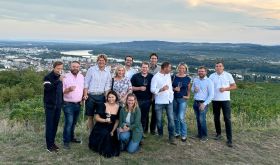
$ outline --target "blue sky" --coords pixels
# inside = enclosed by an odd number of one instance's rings
[[[113,0],[109,1],[103,0],[46,0],[42,1],[36,0],[0,0],[0,39],[7,39],[63,40],[107,41],[155,40],[177,41],[198,42],[218,42],[247,43],[255,43],[273,45],[280,45],[280,0]]]

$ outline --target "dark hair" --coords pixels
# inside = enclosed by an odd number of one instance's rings
[[[131,55],[127,55],[125,58],[125,62],[127,58],[128,57],[132,58],[132,62],[133,61],[133,57]]]
[[[206,72],[208,70],[205,66],[201,66],[197,69],[204,69]]]
[[[74,63],[76,63],[80,65],[80,62],[78,61],[72,61],[71,64]]]
[[[107,103],[108,101],[108,96],[111,94],[115,96],[116,98],[116,102],[118,102],[118,96],[116,92],[112,90],[111,90],[107,93],[106,98]]]
[[[144,61],[143,61],[141,65],[141,66],[144,65],[148,65],[148,68],[150,64],[148,62]]]
[[[220,60],[215,63],[217,64],[222,64],[224,67],[224,63],[223,60]]]
[[[158,55],[155,53],[151,53],[149,57],[151,58],[152,56],[156,56],[158,60]]]
[[[57,67],[55,66],[63,65],[63,62],[59,61],[55,61],[53,64],[53,68]]]
[[[170,65],[172,65],[168,62],[163,62],[161,65],[161,69],[163,69],[169,66]]]

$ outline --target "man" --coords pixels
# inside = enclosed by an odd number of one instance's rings
[[[227,146],[232,147],[232,133],[231,118],[230,97],[230,91],[236,89],[237,87],[233,78],[231,74],[225,71],[224,70],[224,64],[221,62],[217,62],[215,66],[215,68],[216,72],[210,75],[210,77],[209,77],[212,81],[214,85],[214,91],[215,89],[214,98],[212,104],[213,108],[214,120],[216,132],[217,133],[215,137],[216,140],[220,140],[222,138],[221,133],[220,112],[221,108],[223,113],[226,131],[227,141]]]
[[[71,64],[70,69],[70,73],[66,74],[63,80],[63,85],[64,103],[63,112],[64,110],[65,121],[63,133],[63,138],[64,146],[65,150],[70,148],[69,143],[72,142],[76,143],[80,143],[80,141],[75,138],[74,134],[75,126],[77,122],[79,115],[80,111],[80,107],[83,95],[84,83],[84,77],[80,72],[79,74],[80,68],[80,63],[77,61],[73,61]]]
[[[107,60],[107,56],[104,54],[100,54],[97,58],[97,66],[94,66],[90,68],[87,72],[85,77],[84,94],[83,98],[86,100],[86,114],[88,117],[88,127],[90,131],[93,127],[94,119],[94,114],[98,104],[103,103],[105,102],[105,98],[106,94],[111,88],[111,76],[110,71],[106,66]]]
[[[170,73],[171,69],[171,64],[168,62],[163,62],[161,66],[161,70],[153,76],[151,83],[151,91],[155,96],[155,107],[157,126],[159,136],[163,137],[163,132],[162,115],[164,110],[166,110],[166,112],[168,120],[169,143],[175,145],[176,145],[176,143],[174,137],[175,132],[174,131],[175,126],[174,122],[173,109],[173,100],[174,96],[173,95],[173,91]]]
[[[150,53],[150,61],[149,74],[150,72],[153,76],[154,75],[159,72],[161,67],[157,64],[158,62],[158,55],[156,53],[152,53],[151,55]],[[156,133],[156,119],[155,106],[155,102],[153,98],[151,110],[152,111],[150,127],[150,133],[155,135]],[[149,122],[148,120],[146,127],[145,132],[148,132],[148,126]]]
[[[137,71],[136,70],[132,68],[133,61],[133,57],[131,56],[126,56],[125,59],[125,70],[126,68],[125,76],[129,78],[130,79],[131,79],[133,75],[137,73]]]
[[[151,104],[152,97],[152,93],[150,92],[151,80],[153,76],[152,74],[148,73],[149,69],[149,63],[145,62],[142,62],[141,68],[141,72],[139,73],[134,74],[131,79],[131,80],[133,91],[137,98],[140,110],[141,110],[141,121],[143,129],[144,131],[146,128],[146,126],[149,119],[149,111]]]
[[[60,149],[59,148],[55,143],[55,139],[58,125],[60,117],[62,104],[63,104],[63,91],[62,86],[63,76],[61,76],[61,75],[63,68],[63,63],[59,61],[55,61],[53,65],[53,70],[49,74],[44,77],[44,105],[46,121],[45,122],[46,126],[45,139],[46,137],[47,150],[50,152],[56,152]]]
[[[198,70],[198,78],[195,78],[191,89],[194,94],[194,102],[193,107],[196,117],[197,123],[198,133],[197,137],[201,139],[201,142],[205,142],[208,140],[207,136],[208,136],[207,132],[206,115],[208,110],[208,106],[214,96],[214,89],[212,81],[206,76],[207,74],[207,70],[205,67],[201,66]]]

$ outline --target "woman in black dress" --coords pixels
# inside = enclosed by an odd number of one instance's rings
[[[120,107],[118,104],[118,97],[116,93],[117,92],[111,91],[107,94],[106,100],[107,98],[106,103],[100,104],[97,109],[95,117],[96,123],[89,137],[89,148],[92,150],[97,152],[105,157],[119,156],[120,150],[120,145],[117,136],[117,132],[116,130],[119,123],[119,111]]]

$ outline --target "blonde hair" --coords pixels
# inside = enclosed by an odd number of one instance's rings
[[[122,68],[123,70],[124,68],[124,75],[126,72],[126,70],[124,66],[122,65],[118,65],[115,70],[115,78],[117,76],[118,72],[118,70]]]
[[[128,106],[127,101],[129,97],[133,97],[135,101],[135,102],[132,108],[132,112],[136,112],[135,111],[138,106],[138,104],[137,97],[134,95],[136,94],[130,93],[129,93],[126,98],[125,109],[128,113]]]
[[[182,66],[184,66],[186,70],[186,74],[188,71],[188,65],[184,63],[179,63],[176,69],[176,71],[179,71],[179,67]]]
[[[107,58],[106,54],[99,54],[97,57],[96,63],[97,62],[102,58],[104,59],[107,64]]]

